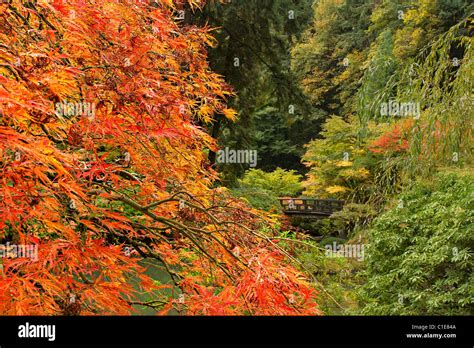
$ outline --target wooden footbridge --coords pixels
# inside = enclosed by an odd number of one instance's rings
[[[342,210],[344,205],[344,201],[333,199],[300,198],[284,197],[279,198],[280,203],[283,208],[284,214],[291,216],[305,217],[310,218],[322,218],[330,216],[333,213]]]

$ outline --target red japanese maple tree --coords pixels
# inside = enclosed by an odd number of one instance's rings
[[[38,258],[0,258],[0,314],[19,315],[50,315],[127,314],[144,305],[166,312],[172,309],[191,314],[319,314],[315,300],[316,292],[268,237],[259,231],[266,222],[241,202],[230,198],[224,189],[210,189],[217,175],[207,164],[207,151],[216,149],[215,141],[202,128],[218,112],[232,119],[235,113],[226,107],[225,101],[231,92],[220,77],[211,71],[206,60],[207,46],[214,43],[208,29],[183,24],[177,14],[186,6],[191,9],[204,5],[201,1],[53,0],[16,1],[0,2],[0,244],[38,244]],[[154,258],[162,264],[173,280],[173,285],[162,285],[144,274],[138,260],[144,258]],[[137,290],[131,285],[130,277],[140,278],[141,291],[160,295],[145,304],[137,300]],[[179,290],[184,297],[158,290],[167,287]]]

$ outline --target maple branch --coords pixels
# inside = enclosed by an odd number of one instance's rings
[[[179,282],[182,278],[177,272],[173,271],[162,257],[162,256],[157,253],[147,244],[140,241],[137,241],[129,237],[114,230],[113,233],[125,239],[131,245],[141,254],[140,246],[148,250],[149,254],[145,256],[150,256],[156,259],[161,262],[164,267],[166,271],[170,276],[174,284],[179,287]]]
[[[181,276],[170,268],[166,261],[147,244],[141,241],[126,235],[115,230],[111,228],[98,219],[94,219],[94,222],[98,225],[106,229],[111,233],[118,236],[127,242],[128,244],[133,246],[138,253],[144,257],[152,257],[156,259],[161,262],[164,267],[166,271],[170,276],[175,286],[179,287],[179,281],[181,280]],[[139,247],[143,247],[148,250],[148,254],[145,254]],[[158,236],[162,238],[162,236]]]
[[[51,135],[44,124],[40,124],[40,127],[46,135],[50,140],[57,144],[62,144],[69,143],[67,140],[63,139],[62,140],[58,139]]]
[[[0,64],[0,67],[6,68],[8,70],[14,75],[17,81],[19,81],[20,77],[20,76],[17,70],[13,68],[10,64]]]
[[[248,265],[244,262],[230,250],[225,246],[223,242],[209,232],[197,228],[189,227],[181,223],[180,226],[188,230],[207,235],[215,241],[224,248],[224,250],[244,266],[248,268]],[[170,197],[153,203],[142,208],[147,210],[167,202],[175,201],[183,201],[180,199],[176,199],[175,197],[180,194],[186,194],[193,199],[195,199],[192,195],[186,192],[179,192],[174,194]],[[185,204],[197,210],[202,212],[208,216],[213,222],[215,227],[217,228],[217,225],[223,225],[216,217],[209,213],[208,209],[200,207],[185,200]],[[169,220],[171,222],[180,224],[175,221]]]
[[[133,173],[128,172],[124,170],[114,170],[113,173],[115,173],[122,177],[122,178],[139,182],[141,182],[140,178],[139,178]]]
[[[222,265],[218,260],[207,252],[204,248],[192,235],[194,231],[187,226],[176,221],[171,220],[163,217],[158,216],[139,204],[132,200],[122,195],[115,195],[109,198],[115,200],[125,203],[130,206],[155,220],[163,223],[178,230],[191,240],[196,247],[218,267],[231,279],[233,279],[233,277]],[[238,259],[228,248],[225,248],[229,253]],[[210,234],[206,231],[198,229],[201,233],[206,234]]]
[[[80,273],[78,273],[79,277],[84,281],[84,283],[91,285],[94,285],[94,282],[88,279],[84,274]]]
[[[217,259],[208,253],[205,249],[192,235],[197,232],[204,234],[210,235],[210,233],[201,229],[193,228],[167,218],[159,216],[151,212],[145,207],[125,196],[121,194],[116,195],[112,195],[109,199],[120,201],[130,206],[155,220],[178,230],[182,233],[209,259],[227,275],[230,279],[234,279],[232,275],[227,271]],[[241,260],[219,241],[219,244],[231,255],[245,265],[245,263]],[[143,244],[151,253],[156,255],[148,245]],[[211,236],[214,240],[218,241],[217,237]],[[115,191],[111,188],[108,189]]]
[[[29,1],[24,4],[25,7],[33,9],[35,14],[42,20],[45,22],[48,27],[56,32],[59,36],[60,37],[62,37],[62,35],[55,26],[50,23],[43,14],[39,12],[35,5],[32,1]]]
[[[20,18],[29,29],[32,29],[28,21],[24,16],[19,13],[17,9],[10,4],[9,3],[8,9],[13,12],[13,13],[16,17]]]
[[[107,65],[103,65],[101,66],[89,66],[83,67],[79,70],[85,71],[91,69],[103,69],[116,68],[120,68],[119,66]]]
[[[167,304],[168,304],[168,301],[162,300],[152,300],[147,302],[133,301],[125,301],[130,305],[136,305],[149,307],[155,309],[157,309],[157,307],[162,307]]]

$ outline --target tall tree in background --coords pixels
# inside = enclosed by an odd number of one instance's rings
[[[341,118],[329,118],[324,127],[323,138],[309,143],[307,152],[303,158],[310,168],[305,186],[316,189],[307,193],[348,198],[351,192],[359,192],[364,185],[354,179],[354,174],[361,169],[359,179],[374,179],[360,197],[356,194],[350,197],[360,203],[370,198],[380,202],[389,194],[400,189],[402,176],[422,172],[426,175],[440,165],[463,166],[472,162],[472,100],[468,97],[472,88],[472,5],[463,1],[383,1],[376,3],[360,0],[354,9],[370,9],[364,13],[366,31],[359,31],[359,39],[347,40],[347,36],[356,34],[342,31],[342,18],[349,13],[347,5],[356,3],[351,0],[322,0],[315,6],[314,31],[309,30],[303,40],[293,50],[293,63],[297,71],[307,72],[300,82],[309,97],[329,111],[337,112]],[[362,60],[358,62],[355,76],[336,68],[340,58],[331,47],[348,45],[360,42]],[[391,102],[417,104],[417,114],[404,115],[397,112],[382,112],[382,106]],[[379,133],[379,138],[367,148],[372,136]],[[322,54],[329,54],[328,62],[323,60]],[[351,94],[349,101],[343,98]],[[344,81],[343,76],[352,77]],[[348,23],[358,23],[353,19]],[[352,63],[348,60],[348,69]],[[338,73],[334,79],[329,78]]]
[[[223,75],[226,80],[234,89],[237,95],[231,104],[239,113],[239,120],[235,123],[228,122],[224,117],[217,117],[209,133],[218,138],[220,145],[238,149],[257,149],[259,153],[259,167],[271,170],[278,166],[290,168],[296,167],[301,169],[298,158],[302,153],[302,145],[310,139],[312,134],[319,124],[319,115],[307,102],[300,92],[295,79],[289,68],[290,57],[289,50],[296,41],[307,23],[311,13],[312,0],[297,1],[293,0],[238,0],[230,2],[211,2],[194,20],[201,24],[207,23],[215,28],[217,46],[209,52],[210,62],[213,70]],[[224,178],[233,181],[246,167],[223,166]],[[215,161],[212,153],[210,161]]]
[[[326,117],[332,114],[350,113],[354,111],[354,96],[359,85],[359,81],[363,73],[363,63],[367,54],[365,50],[370,44],[372,37],[366,33],[370,23],[370,14],[374,3],[364,0],[321,0],[315,4],[313,21],[309,29],[305,32],[301,41],[294,48],[292,52],[292,69],[297,75],[303,90],[313,106],[324,110]]]
[[[303,90],[313,105],[324,110],[327,116],[334,114],[345,117],[360,110],[358,102],[360,90],[365,90],[369,100],[375,91],[382,89],[387,81],[397,70],[399,66],[404,66],[438,35],[445,32],[471,12],[473,8],[469,1],[433,0],[416,1],[412,0],[404,0],[375,2],[366,0],[321,0],[316,3],[312,23],[292,52],[292,69],[297,75]]]

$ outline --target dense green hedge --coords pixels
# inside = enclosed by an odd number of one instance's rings
[[[366,249],[367,282],[360,291],[363,314],[388,315],[474,315],[474,278],[473,274],[474,224],[474,175],[466,172],[447,172],[438,174],[433,180],[418,183],[411,189],[399,196],[393,208],[374,220],[368,232],[369,245]]]

